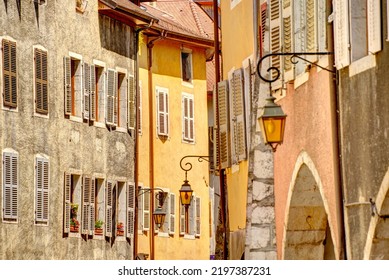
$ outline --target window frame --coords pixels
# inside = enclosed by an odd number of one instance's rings
[[[72,52],[68,52],[70,53],[64,57],[64,104],[65,116],[68,116],[70,120],[81,122],[83,122],[83,109],[84,87],[83,88],[84,81],[84,72],[83,59],[81,55]],[[76,70],[72,65],[72,61],[77,61],[78,65]]]
[[[180,61],[181,75],[181,79],[183,84],[188,84],[192,85],[193,83],[194,74],[193,73],[193,54],[191,49],[183,48],[182,47],[180,54]],[[188,70],[189,72],[189,77],[184,77],[185,73],[187,73]],[[185,53],[188,57],[184,60],[183,54],[184,55]],[[184,62],[186,62],[190,65],[184,65]],[[186,67],[186,71],[185,69]]]

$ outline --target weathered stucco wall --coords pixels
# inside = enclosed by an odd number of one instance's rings
[[[132,248],[128,241],[116,241],[112,243],[109,239],[87,240],[80,237],[63,237],[63,207],[64,172],[76,169],[83,174],[101,174],[107,179],[133,181],[133,150],[134,140],[128,132],[111,131],[104,125],[99,127],[91,123],[65,118],[64,110],[63,57],[72,52],[82,56],[85,62],[92,64],[94,59],[104,62],[107,68],[121,67],[132,74],[134,68],[132,38],[131,28],[107,18],[99,17],[97,10],[97,1],[89,1],[85,13],[78,13],[75,9],[75,1],[48,1],[47,5],[40,6],[30,1],[22,1],[20,11],[16,5],[17,1],[0,1],[0,36],[11,36],[17,43],[18,87],[18,107],[16,112],[5,109],[0,110],[0,149],[11,148],[19,153],[19,185],[18,189],[19,219],[17,223],[0,222],[0,259],[132,259]],[[34,225],[34,158],[37,153],[47,155],[50,163],[49,224],[45,226]],[[36,44],[48,51],[48,72],[49,112],[48,117],[34,116],[33,65],[33,48]]]
[[[389,127],[389,97],[387,93],[389,84],[388,80],[389,54],[388,42],[383,38],[383,49],[374,56],[377,66],[350,77],[350,71],[351,66],[341,70],[339,77],[339,90],[341,125],[341,136],[342,172],[344,189],[346,233],[349,259],[362,259],[366,244],[368,228],[372,218],[369,199],[377,200],[378,192],[389,167],[389,151],[388,147]],[[386,1],[382,7],[382,29],[382,33],[385,37],[387,33]],[[388,251],[387,246],[374,253],[378,259],[380,254],[387,257]]]

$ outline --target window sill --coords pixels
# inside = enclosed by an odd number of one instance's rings
[[[116,131],[119,132],[123,133],[127,133],[127,128],[121,127],[116,127]]]
[[[182,143],[194,145],[195,143],[195,141],[194,140],[190,140],[182,139]]]
[[[182,81],[182,86],[186,86],[185,87],[193,89],[194,87],[193,83],[191,82]]]
[[[195,236],[196,235],[192,235],[186,234],[181,237],[185,238],[183,239],[194,240],[196,239]]]
[[[2,109],[5,111],[12,112],[13,112],[17,113],[18,111],[18,107],[14,108],[15,107],[7,107],[3,105]]]
[[[69,116],[69,120],[76,122],[83,123],[83,119],[80,117],[74,116],[70,115],[72,116]]]
[[[170,237],[168,233],[164,232],[158,232],[158,237],[169,238]]]
[[[45,119],[49,119],[49,114],[42,114],[35,112],[34,113],[34,117],[36,117]]]
[[[105,123],[100,122],[96,122],[95,120],[94,125],[96,127],[103,128],[107,128],[106,127]]]
[[[104,240],[104,235],[95,235],[94,233],[93,238],[93,239],[98,240]]]
[[[368,55],[358,60],[351,63],[349,67],[349,77],[351,77],[353,76],[361,73],[372,68],[376,67],[376,59],[375,55]]]
[[[309,80],[309,74],[310,73],[306,72],[302,74],[298,75],[294,81],[294,89],[296,89],[305,83]]]

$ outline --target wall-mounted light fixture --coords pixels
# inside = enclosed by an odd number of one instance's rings
[[[164,192],[162,189],[158,188],[149,189],[149,188],[145,189],[147,188],[142,189],[141,187],[138,194],[138,197],[146,193],[154,193],[155,190],[159,191],[155,196],[155,198],[159,201],[158,206],[152,214],[154,222],[159,229],[164,223],[166,215],[166,213],[162,208],[163,205],[166,197],[167,197],[167,192]]]
[[[200,163],[204,160],[208,162],[209,162],[209,156],[188,155],[183,157],[180,161],[180,165],[181,169],[185,171],[185,177],[184,184],[182,184],[180,191],[179,189],[180,195],[180,201],[183,206],[187,209],[189,206],[191,202],[193,190],[192,190],[188,180],[187,177],[187,172],[191,170],[192,169],[192,165],[189,161],[187,162],[183,165],[183,161],[187,158],[197,158]]]
[[[264,59],[275,56],[290,56],[290,61],[294,64],[299,62],[295,59],[300,59],[316,66],[331,73],[335,73],[335,71],[323,67],[313,62],[307,60],[300,56],[313,55],[329,55],[334,53],[328,52],[306,53],[302,52],[300,53],[271,53],[264,56],[258,61],[257,68],[257,72],[260,78],[264,81],[269,83],[270,95],[267,99],[267,103],[263,108],[263,113],[258,119],[261,129],[264,141],[264,142],[272,147],[273,152],[275,152],[278,145],[282,144],[284,136],[285,123],[287,115],[283,111],[281,107],[273,102],[276,98],[272,96],[272,92],[271,83],[279,79],[280,75],[280,71],[277,67],[271,66],[266,71],[271,75],[274,70],[276,74],[273,78],[269,79],[266,78],[261,75],[261,64]]]

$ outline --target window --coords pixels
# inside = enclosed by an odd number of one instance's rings
[[[64,233],[68,233],[70,232],[75,233],[79,233],[80,224],[81,216],[80,212],[79,205],[81,205],[81,194],[82,176],[78,174],[65,173],[64,186]]]
[[[129,85],[128,96],[128,128],[129,130],[133,130],[135,129],[136,115],[136,107],[138,110],[138,133],[141,133],[142,129],[142,112],[141,108],[142,104],[142,92],[140,84],[139,87],[139,93],[138,97],[136,94],[136,90],[135,79],[133,75],[130,75],[128,81]]]
[[[94,186],[95,186],[94,195],[95,193],[94,204],[94,208],[95,214],[94,221],[91,223],[95,226],[94,229],[94,236],[103,235],[105,219],[104,190],[104,179],[99,178],[95,178]]]
[[[181,54],[181,65],[182,79],[184,82],[188,82],[191,83],[192,81],[193,76],[192,75],[192,55],[190,51],[182,51]]]
[[[48,95],[48,84],[47,51],[41,49],[35,48],[34,51],[34,61],[35,69],[34,73],[35,95],[35,109],[37,113],[44,114],[48,114],[48,102],[49,104]]]
[[[35,224],[47,225],[49,221],[49,187],[50,183],[49,172],[49,160],[45,157],[37,156],[35,160],[35,220]]]
[[[182,117],[183,115],[182,124],[182,130],[183,140],[186,142],[194,142],[194,134],[195,130],[194,121],[194,100],[193,95],[187,94],[183,94],[182,97]]]
[[[118,85],[117,93],[118,91],[117,106],[117,116],[118,120],[117,125],[118,127],[127,128],[127,122],[128,114],[127,110],[128,104],[128,98],[127,94],[128,90],[128,85],[126,75],[123,73],[119,73],[118,71],[117,75]]]
[[[102,123],[105,122],[105,72],[103,67],[100,67],[95,65],[95,93],[96,91],[94,105],[96,106],[95,111],[95,120]]]
[[[5,221],[18,222],[18,184],[19,180],[18,175],[18,154],[13,151],[4,151],[3,154],[3,220]]]
[[[127,217],[127,200],[128,198],[126,197],[127,191],[127,186],[125,182],[118,182],[117,184],[118,186],[117,204],[117,208],[116,212],[117,212],[116,218],[117,216],[116,236],[122,236],[124,237],[127,230],[127,225],[126,221]]]
[[[128,183],[127,187],[126,200],[127,204],[126,207],[127,222],[126,226],[127,230],[127,238],[133,238],[134,234],[135,211],[135,184],[133,183]]]
[[[113,181],[108,180],[106,184],[106,192],[105,199],[106,197],[105,206],[106,211],[105,214],[105,235],[109,237],[113,237],[115,235],[116,229],[116,217],[117,189],[117,183]]]
[[[180,205],[180,235],[198,237],[200,237],[201,233],[201,198],[194,195],[193,194],[191,203],[189,207],[188,208],[188,214],[186,215],[184,206]]]
[[[169,134],[169,109],[168,94],[168,90],[164,88],[157,87],[156,91],[157,93],[157,134],[161,136],[168,136]]]
[[[170,235],[174,235],[175,231],[175,194],[173,193],[169,193],[169,191],[165,190],[167,193],[166,197],[162,206],[162,210],[166,213],[164,224],[159,228],[155,227],[155,230],[159,232],[161,234],[165,236]],[[158,208],[159,204],[159,200],[155,200],[154,206],[154,210]],[[160,193],[160,191],[157,192]]]
[[[83,108],[82,103],[83,97],[84,99],[82,84],[82,79],[83,73],[82,68],[82,64],[80,59],[71,57],[64,57],[64,71],[65,105],[65,115],[72,116],[81,117]]]
[[[2,47],[3,79],[3,104],[5,107],[16,108],[17,106],[18,95],[17,82],[17,71],[16,42],[11,41],[3,39],[2,43]]]
[[[88,63],[84,63],[83,66],[84,73],[83,74],[83,87],[82,114],[84,119],[94,121],[96,118],[96,79],[95,74],[96,76],[95,66],[93,65],[94,64],[90,65]]]

